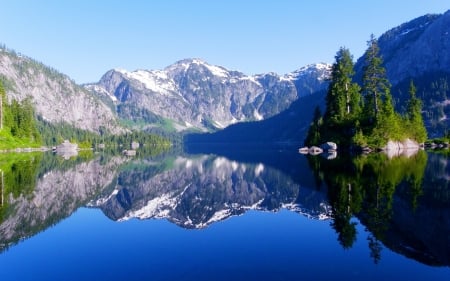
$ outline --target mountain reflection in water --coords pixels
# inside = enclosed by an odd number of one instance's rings
[[[101,208],[105,215],[114,220],[126,220],[132,218],[148,219],[153,218],[165,218],[181,227],[190,228],[203,228],[210,224],[234,215],[239,215],[248,210],[276,211],[284,208],[301,213],[313,218],[324,219],[329,216],[329,208],[326,198],[326,193],[314,188],[303,187],[301,183],[295,182],[287,175],[282,172],[261,163],[242,163],[230,160],[224,157],[211,155],[200,155],[195,157],[177,156],[168,163],[140,164],[134,164],[120,174],[117,183],[112,192],[90,204],[90,206]]]
[[[2,201],[0,207],[0,248],[5,249],[26,238],[35,235],[69,216],[81,206],[101,209],[106,216],[115,221],[134,219],[165,219],[181,227],[191,229],[201,229],[232,216],[241,215],[249,210],[266,211],[290,210],[313,219],[329,220],[332,228],[336,231],[337,241],[344,248],[352,248],[357,236],[356,223],[362,223],[370,233],[367,242],[372,259],[376,263],[382,259],[384,247],[427,265],[450,266],[450,213],[449,164],[445,155],[421,152],[415,155],[395,157],[391,159],[381,154],[346,158],[339,155],[334,160],[321,157],[306,157],[291,151],[214,149],[202,152],[188,148],[188,153],[168,153],[154,157],[132,159],[121,156],[101,157],[96,156],[88,159],[63,161],[52,155],[33,154],[12,157],[3,154],[0,160]]]

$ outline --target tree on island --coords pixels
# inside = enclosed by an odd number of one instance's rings
[[[341,144],[346,144],[354,134],[354,130],[357,124],[357,119],[361,113],[360,102],[360,87],[352,81],[354,73],[352,57],[348,49],[341,47],[335,57],[336,61],[332,67],[332,73],[331,80],[326,98],[326,111],[324,115],[322,131],[321,136],[325,139],[330,139],[335,137],[334,141]]]
[[[424,123],[421,111],[422,111],[422,104],[421,100],[416,97],[416,88],[413,81],[411,79],[409,90],[410,98],[407,105],[406,120],[409,127],[408,130],[413,134],[413,138],[419,142],[424,142],[427,138],[427,132],[425,126],[424,128]]]
[[[385,69],[382,65],[383,61],[379,54],[379,45],[373,34],[371,37],[368,43],[368,48],[365,54],[365,65],[363,71],[363,78],[362,93],[364,104],[363,113],[361,117],[361,121],[362,139],[360,134],[355,142],[360,145],[364,146],[368,145],[378,147],[385,145],[388,140],[401,140],[399,125],[400,116],[394,110],[390,88],[391,86],[387,78]]]
[[[368,48],[365,54],[365,65],[363,71],[363,82],[361,87],[353,81],[354,67],[351,54],[348,49],[341,47],[335,56],[336,60],[332,67],[331,79],[326,98],[326,110],[323,117],[315,116],[305,141],[305,145],[317,145],[328,141],[332,141],[345,148],[358,147],[365,147],[380,148],[386,145],[389,140],[402,141],[409,138],[420,143],[426,141],[426,131],[421,114],[421,103],[415,94],[416,90],[412,82],[410,89],[410,99],[408,103],[406,115],[402,116],[394,110],[390,87],[379,51],[378,43],[373,34],[368,42]]]

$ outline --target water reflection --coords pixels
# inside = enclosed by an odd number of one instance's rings
[[[318,157],[309,157],[310,164],[315,173],[317,185],[327,185],[329,201],[332,207],[332,221],[331,225],[337,233],[339,243],[345,248],[351,248],[356,238],[356,222],[351,218],[356,217],[372,234],[367,238],[371,256],[374,262],[378,263],[382,256],[383,245],[395,251],[429,265],[450,265],[450,212],[448,178],[448,159],[435,154],[428,155],[423,150],[413,155],[402,155],[395,157],[383,154],[372,154],[349,158],[341,157],[331,161]]]
[[[93,160],[81,157],[66,162],[61,157],[48,153],[24,153],[22,154],[0,154],[1,185],[2,203],[0,207],[0,252],[23,239],[34,235],[71,215],[75,210],[84,205],[109,184],[117,174],[117,169],[125,160],[115,157],[106,160],[99,158]]]
[[[81,206],[97,207],[109,218],[115,221],[123,221],[133,219],[165,219],[183,228],[192,229],[201,229],[232,216],[241,215],[250,210],[265,211],[275,211],[286,209],[314,219],[329,220],[331,228],[335,229],[337,242],[345,249],[352,248],[357,238],[357,224],[363,224],[371,234],[367,237],[367,245],[374,263],[379,262],[386,248],[428,265],[450,266],[450,190],[449,183],[450,167],[446,156],[421,152],[415,155],[392,157],[380,154],[371,154],[348,159],[341,155],[326,157],[306,157],[291,151],[265,150],[254,151],[229,149],[221,150],[214,149],[203,152],[192,150],[136,159],[120,156],[106,156],[91,155],[63,161],[61,157],[48,154],[38,154],[0,155],[1,184],[2,200],[0,206],[0,251],[21,240],[34,235],[69,216]]]
[[[328,218],[329,209],[326,199],[326,193],[313,189],[304,187],[294,181],[287,175],[262,163],[243,163],[212,155],[201,155],[197,156],[177,156],[159,163],[133,162],[120,174],[113,191],[109,194],[90,203],[90,206],[101,208],[105,215],[114,220],[127,220],[131,218],[147,219],[154,218],[164,218],[184,228],[203,228],[214,222],[219,221],[234,215],[239,215],[249,210],[275,211],[284,208],[318,219]]]

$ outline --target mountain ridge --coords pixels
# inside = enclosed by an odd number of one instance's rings
[[[220,129],[237,122],[261,120],[272,116],[287,108],[290,104],[300,96],[305,96],[325,87],[330,65],[324,63],[308,65],[293,72],[281,76],[273,72],[253,75],[249,75],[220,66],[209,64],[203,60],[195,58],[180,60],[161,70],[142,70],[129,71],[122,69],[112,69],[105,73],[98,83],[86,84],[85,88],[92,91],[100,96],[109,97],[116,107],[119,116],[126,119],[141,120],[147,123],[156,123],[167,118],[174,121],[175,130],[180,131],[192,128],[204,131]]]

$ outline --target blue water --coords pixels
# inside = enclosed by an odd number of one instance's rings
[[[448,267],[437,268],[426,266],[417,266],[418,262],[406,258],[387,249],[382,250],[382,259],[375,265],[370,257],[366,239],[368,234],[358,222],[358,238],[351,249],[345,250],[336,242],[336,235],[329,225],[329,221],[313,220],[289,211],[269,212],[250,211],[244,215],[234,217],[201,230],[185,230],[165,220],[132,220],[118,223],[107,219],[100,211],[93,209],[81,208],[69,218],[8,250],[0,256],[0,280],[448,280],[450,271]]]
[[[213,154],[175,155],[138,159],[107,158],[64,162],[60,168],[51,165],[61,163],[47,154],[39,164],[35,158],[20,159],[11,175],[4,174],[0,210],[0,281],[55,280],[434,280],[450,280],[450,246],[449,161],[445,155],[423,153],[411,158],[392,160],[376,155],[371,159],[362,158],[355,162],[339,159],[307,158],[296,153],[271,151],[256,154],[232,151],[227,157]],[[378,259],[373,259],[374,247],[368,247],[375,238],[381,251]],[[37,178],[28,177],[35,169]],[[358,164],[349,172],[353,162]]]

